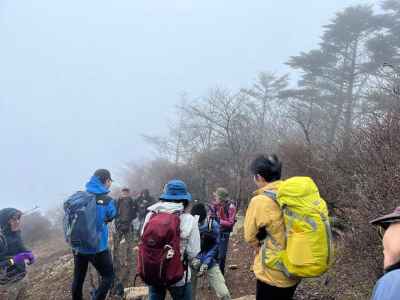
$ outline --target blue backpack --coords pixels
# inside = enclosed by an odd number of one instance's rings
[[[64,224],[64,228],[65,240],[73,249],[78,248],[97,248],[100,237],[97,231],[97,206],[96,195],[91,193],[79,191],[74,194],[64,202],[64,211],[65,213],[63,222]]]

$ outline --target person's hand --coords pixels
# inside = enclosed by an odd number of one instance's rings
[[[35,258],[31,251],[27,251],[29,252],[23,252],[18,254],[13,257],[13,260],[15,264],[20,264],[25,263],[26,260],[29,266],[35,262]]]
[[[28,252],[28,256],[29,260],[28,265],[30,265],[34,264],[36,259],[35,258],[35,257],[32,252]]]
[[[196,258],[194,258],[191,263],[192,268],[197,271],[198,271],[201,265],[201,263],[200,259]]]
[[[197,277],[201,277],[202,276],[206,273],[208,269],[208,265],[206,264],[202,264],[200,267],[200,268],[197,274]]]

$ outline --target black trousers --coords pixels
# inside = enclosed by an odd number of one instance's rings
[[[226,258],[229,246],[229,241],[231,232],[221,232],[220,234],[219,253],[219,263],[220,269],[223,275],[225,274],[225,268]]]
[[[101,281],[99,287],[95,292],[92,299],[95,300],[103,300],[107,298],[107,294],[111,287],[115,276],[114,273],[112,259],[109,250],[108,250],[95,254],[86,254],[74,253],[74,275],[72,287],[72,300],[82,300],[82,291],[84,282],[88,268],[89,261],[93,265],[101,277]]]
[[[292,300],[296,289],[297,285],[287,288],[281,288],[269,285],[268,284],[261,281],[257,280],[256,293],[256,300]]]

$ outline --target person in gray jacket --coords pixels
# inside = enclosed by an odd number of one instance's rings
[[[188,192],[186,184],[180,180],[171,180],[164,186],[164,192],[159,196],[160,201],[148,207],[148,213],[145,219],[142,231],[143,236],[147,224],[153,215],[161,212],[176,213],[180,215],[180,251],[186,259],[189,265],[201,250],[200,245],[200,234],[198,226],[198,218],[191,215],[189,211],[192,198],[191,194]],[[191,272],[189,267],[182,278],[182,279],[172,286],[166,288],[151,286],[149,288],[149,300],[165,300],[167,289],[169,292],[173,300],[192,300]]]

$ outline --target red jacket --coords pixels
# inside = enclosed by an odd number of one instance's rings
[[[221,232],[227,232],[232,231],[234,225],[236,221],[236,215],[237,211],[236,207],[232,202],[228,201],[224,202],[223,204],[223,202],[219,203],[213,202],[209,207],[210,215],[218,220],[221,228]]]

